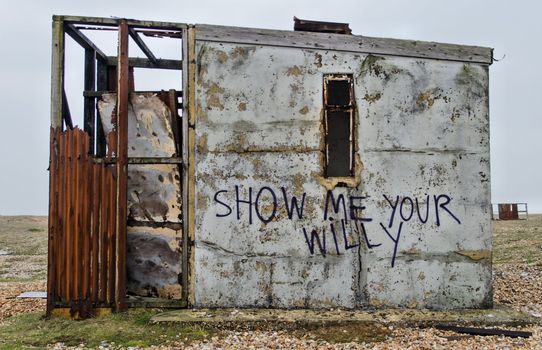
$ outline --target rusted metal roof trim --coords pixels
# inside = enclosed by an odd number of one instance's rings
[[[411,40],[369,37],[328,33],[302,32],[234,27],[196,24],[196,40],[206,41],[288,47],[365,53],[398,56],[466,62],[491,65],[493,61],[493,48]]]

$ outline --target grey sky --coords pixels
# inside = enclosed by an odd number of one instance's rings
[[[48,174],[46,170],[48,163],[51,18],[54,14],[84,15],[107,17],[111,16],[190,23],[202,23],[289,30],[293,28],[292,17],[329,21],[349,22],[354,34],[381,37],[391,37],[493,47],[495,59],[506,58],[490,66],[491,166],[492,202],[527,202],[531,212],[542,212],[542,165],[539,160],[541,148],[542,112],[536,105],[541,97],[542,71],[537,60],[542,56],[542,49],[539,44],[542,33],[542,23],[539,19],[542,7],[539,1],[482,1],[462,0],[446,1],[423,0],[409,1],[319,1],[315,0],[289,1],[278,0],[270,1],[142,1],[138,0],[114,1],[95,0],[91,1],[38,1],[18,0],[3,4],[0,16],[0,41],[2,48],[0,59],[0,93],[3,109],[0,115],[0,151],[2,162],[0,174],[0,215],[31,214],[47,214]],[[68,73],[75,87],[81,80],[76,63]],[[164,77],[166,88],[173,87],[175,80],[170,74]],[[77,63],[81,56],[74,51],[67,59]],[[72,114],[80,112],[79,105],[72,106]],[[79,99],[76,90],[72,99]]]

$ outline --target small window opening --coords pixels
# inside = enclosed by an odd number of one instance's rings
[[[324,90],[325,156],[325,177],[349,177],[354,175],[354,112],[353,79],[352,75],[342,74],[324,75]]]

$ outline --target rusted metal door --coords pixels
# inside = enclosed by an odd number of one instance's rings
[[[117,259],[119,250],[124,249],[119,244],[119,237],[117,233],[117,199],[116,189],[118,185],[116,165],[105,161],[99,162],[89,156],[89,135],[77,128],[64,131],[51,129],[49,220],[48,289],[48,314],[54,307],[69,307],[73,316],[86,317],[93,314],[93,310],[100,307],[122,308],[118,290],[119,280],[123,278],[122,266]],[[111,160],[111,154],[107,154],[106,160]]]

